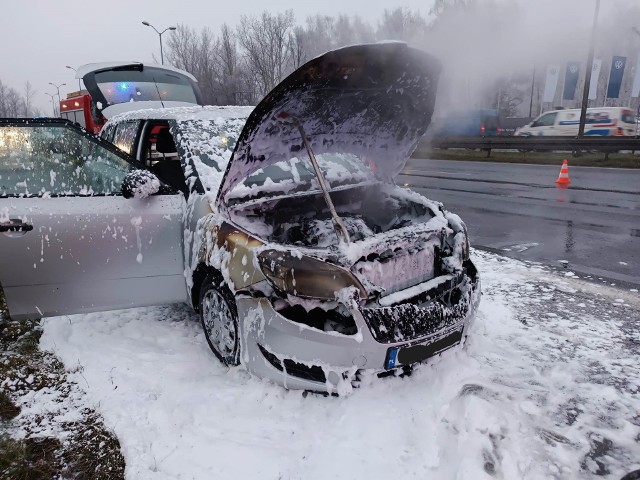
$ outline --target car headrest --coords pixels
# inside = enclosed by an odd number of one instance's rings
[[[165,154],[174,153],[177,151],[175,143],[173,138],[168,128],[166,128],[159,131],[156,142],[156,151]]]

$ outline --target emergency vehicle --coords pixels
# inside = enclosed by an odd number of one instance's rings
[[[82,126],[87,130],[95,134],[99,133],[106,120],[97,108],[90,95],[85,89],[80,91],[72,92],[68,94],[66,99],[60,101],[59,109],[61,118],[67,119]]]
[[[584,135],[599,136],[630,136],[635,135],[636,127],[636,119],[632,110],[624,107],[602,107],[598,108],[587,108]],[[581,111],[580,109],[567,109],[547,112],[542,114],[527,125],[525,125],[516,131],[515,135],[522,136],[577,136]]]

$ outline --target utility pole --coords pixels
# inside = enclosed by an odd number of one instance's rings
[[[638,117],[640,114],[640,104],[638,107],[638,111],[636,117],[636,137],[638,134]],[[631,28],[634,33],[640,37],[640,31],[637,27],[633,26]],[[630,109],[631,108],[632,102],[633,87],[632,85],[632,91],[630,92],[629,103],[628,105]],[[640,68],[640,64],[636,65],[636,69]],[[637,72],[636,75],[638,75]]]
[[[600,0],[596,0],[594,16],[590,42],[590,43],[586,68],[582,102],[580,120],[579,125],[578,138],[583,138],[586,120],[586,115],[591,78],[593,66],[593,62],[595,42],[597,21],[600,5]]]
[[[529,110],[529,118],[532,118],[532,113],[533,97],[534,93],[535,75],[535,64],[533,68],[531,87],[530,103]]]

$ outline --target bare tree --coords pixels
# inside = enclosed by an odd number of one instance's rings
[[[222,104],[229,104],[233,105],[243,103],[241,98],[250,92],[241,92],[238,58],[238,52],[235,34],[227,24],[223,24],[220,37],[217,42],[215,51],[220,70],[220,78],[219,80]]]
[[[263,95],[270,91],[284,76],[292,67],[290,53],[289,35],[294,27],[294,16],[292,10],[288,10],[283,13],[272,14],[265,10],[259,17],[242,16],[240,24],[237,29],[237,39],[243,49],[245,65],[249,71],[254,72],[259,86],[259,93]]]
[[[185,25],[178,24],[176,29],[167,41],[167,52],[166,56],[169,63],[180,69],[193,73],[197,70],[198,66],[199,49],[197,32],[193,29]]]
[[[7,116],[6,111],[6,99],[7,87],[0,80],[0,117],[5,117]]]
[[[12,88],[5,85],[0,80],[0,117],[18,117],[24,115],[26,102],[24,97],[19,92]]]
[[[27,117],[32,114],[32,108],[33,103],[32,100],[37,92],[28,80],[24,85],[24,116]]]
[[[379,39],[390,39],[401,40],[409,42],[415,42],[424,36],[427,29],[427,23],[425,19],[419,12],[415,12],[405,8],[396,8],[392,10],[385,10],[381,21],[378,26],[378,31],[377,35]]]
[[[18,117],[24,109],[24,101],[17,91],[11,88],[8,91],[6,95],[6,115],[9,117]]]
[[[369,24],[365,22],[358,16],[353,16],[351,22],[352,38],[349,42],[355,44],[368,43],[372,42],[376,40],[375,31],[373,27]]]
[[[308,38],[303,27],[299,26],[295,26],[289,36],[289,46],[291,63],[293,68],[297,68],[299,67],[308,60],[308,50],[309,52]]]
[[[307,17],[306,22],[306,27],[304,32],[307,58],[312,58],[334,48],[335,46],[333,35],[335,28],[335,20],[333,17],[321,15]]]
[[[502,118],[513,117],[517,116],[519,112],[519,106],[523,103],[525,93],[517,82],[512,79],[499,81],[497,83],[497,91],[495,95],[495,100],[492,105],[497,111],[499,116]]]
[[[430,15],[431,15],[435,18],[435,22],[439,21],[443,17],[453,11],[458,11],[466,9],[467,7],[475,2],[475,0],[435,0],[434,4],[430,11]]]

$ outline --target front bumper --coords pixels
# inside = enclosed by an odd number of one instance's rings
[[[480,280],[474,265],[468,260],[463,280],[444,295],[452,295],[457,302],[446,309],[433,308],[428,302],[421,306],[408,303],[382,307],[372,306],[351,310],[359,333],[352,335],[345,335],[334,332],[326,332],[289,320],[278,313],[267,298],[240,297],[236,298],[241,335],[241,361],[250,372],[262,378],[267,378],[287,388],[333,393],[341,393],[350,390],[359,373],[367,371],[377,374],[430,357],[458,344],[464,339],[477,310],[480,297]],[[386,318],[376,325],[370,316],[376,311]],[[381,325],[383,331],[393,327],[389,319],[397,318],[398,327],[381,335]]]

